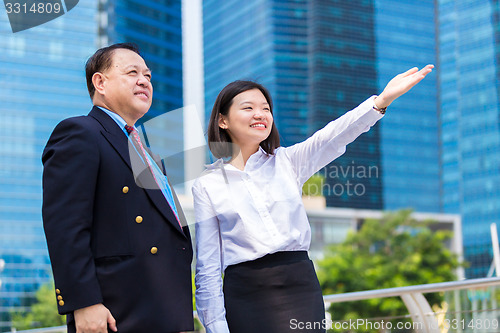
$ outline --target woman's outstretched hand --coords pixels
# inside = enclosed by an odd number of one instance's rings
[[[416,67],[412,68],[407,71],[396,76],[388,83],[381,94],[375,98],[374,102],[377,108],[384,108],[388,106],[396,99],[410,90],[414,86],[422,80],[425,76],[431,72],[434,67],[434,65],[429,64],[420,70]]]

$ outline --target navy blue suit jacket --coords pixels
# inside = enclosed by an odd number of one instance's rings
[[[188,227],[181,228],[168,204],[160,190],[144,189],[136,184],[131,167],[127,137],[114,120],[96,106],[87,116],[70,118],[59,123],[53,132],[43,152],[43,222],[54,275],[59,313],[68,315],[68,332],[74,331],[72,311],[101,302],[109,309],[116,320],[119,332],[176,332],[193,330],[191,273],[192,247]]]

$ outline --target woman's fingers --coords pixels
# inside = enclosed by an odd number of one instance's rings
[[[430,64],[421,69],[420,71],[416,72],[415,76],[415,80],[412,84],[411,87],[412,87],[421,81],[425,76],[431,72],[434,67],[435,66]]]
[[[417,72],[418,70],[418,68],[416,67],[414,67],[401,74],[401,76],[405,77],[413,74]]]
[[[431,72],[434,67],[434,65],[430,64],[428,65],[427,65],[419,71],[419,74],[423,75],[424,77]]]

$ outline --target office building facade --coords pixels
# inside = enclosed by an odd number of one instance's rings
[[[314,132],[358,105],[377,91],[375,22],[375,4],[371,1],[337,1],[322,0],[310,2],[309,9],[311,73],[310,71],[309,132]],[[383,209],[383,203],[380,142],[380,125],[376,124],[369,132],[364,134],[351,143],[345,153],[321,171],[325,177],[326,185],[323,192],[328,206],[375,209]]]
[[[437,109],[438,93],[437,85],[439,68],[434,71],[408,93],[396,100],[389,108],[386,116],[380,123],[380,137],[382,192],[384,200],[383,209],[391,210],[410,207],[421,212],[441,212],[440,169],[440,149],[439,126]],[[412,1],[379,0],[375,2],[375,23],[377,80],[378,84],[377,91],[381,91],[393,76],[416,66],[420,68],[428,64],[436,64],[437,57],[435,19],[435,5],[433,0]]]
[[[51,270],[43,230],[41,216],[42,189],[41,184],[41,154],[51,132],[57,123],[64,118],[88,113],[91,103],[86,90],[84,70],[84,61],[95,50],[97,31],[95,20],[97,1],[91,0],[81,3],[63,16],[41,26],[13,34],[6,15],[0,15],[0,81],[3,87],[0,93],[0,115],[3,130],[0,134],[0,256],[5,262],[5,268],[0,274],[0,332],[11,330],[10,313],[27,311],[34,300],[34,294],[41,284],[47,283],[51,278]]]
[[[492,259],[492,243],[490,233],[490,224],[500,224],[500,138],[499,73],[499,2],[474,0],[462,1],[450,1],[438,0],[438,9],[439,53],[439,105],[441,127],[443,208],[443,212],[461,214],[463,221],[465,259],[470,263],[467,273],[468,277],[484,277],[488,272]]]

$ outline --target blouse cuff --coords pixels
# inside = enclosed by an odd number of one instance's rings
[[[362,103],[360,106],[361,106],[360,110],[366,110],[366,108],[369,108],[369,110],[365,115],[364,123],[369,126],[374,126],[377,121],[384,117],[384,114],[381,113],[374,108],[375,104],[374,103],[374,99],[378,96],[374,95],[373,95]]]
[[[229,329],[226,321],[224,320],[217,320],[219,321],[215,321],[206,326],[206,333],[229,333]]]

